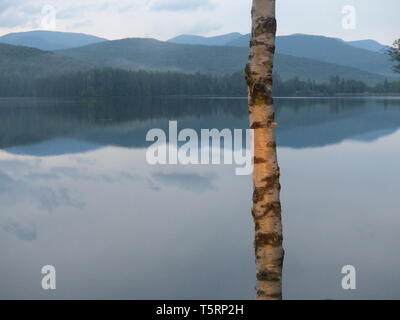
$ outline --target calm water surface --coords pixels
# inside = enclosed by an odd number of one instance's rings
[[[253,249],[253,223],[250,213],[252,188],[250,176],[236,176],[233,165],[148,165],[145,158],[146,146],[145,135],[150,128],[168,128],[168,120],[178,120],[178,128],[247,128],[246,99],[188,99],[88,101],[0,99],[0,298],[39,298],[198,299],[253,299],[255,280]],[[347,98],[343,99],[277,99],[279,157],[282,174],[282,196],[285,256],[283,289],[285,299],[345,299],[400,298],[400,201],[399,192],[400,164],[400,98]],[[57,290],[49,292],[41,289],[41,266],[52,264],[57,268]],[[341,289],[341,267],[349,263],[357,268],[357,290],[345,291]]]

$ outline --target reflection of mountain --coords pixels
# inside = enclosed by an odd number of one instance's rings
[[[282,125],[278,130],[278,145],[298,148],[313,147],[318,147],[338,143],[345,140],[371,141],[383,136],[390,134],[400,128],[400,99],[393,100],[385,99],[353,99],[329,99],[323,100],[319,99],[311,100],[286,100],[284,105],[278,106],[278,117]],[[305,106],[302,102],[307,101]]]
[[[147,132],[150,128],[161,128],[168,132],[168,120],[178,120],[178,128],[192,128],[199,132],[203,128],[248,128],[246,99],[218,99],[186,98],[175,99],[169,98],[134,101],[109,101],[105,100],[81,102],[54,100],[0,100],[0,147],[12,153],[35,155],[50,155],[83,152],[107,145],[115,145],[125,147],[145,147],[150,144],[144,140]],[[277,117],[280,125],[278,129],[278,142],[280,146],[299,148],[329,145],[348,139],[367,141],[389,134],[400,127],[400,99],[378,98],[348,98],[346,99],[276,99]]]
[[[81,153],[100,148],[103,144],[97,144],[79,140],[71,139],[63,139],[58,138],[27,145],[18,145],[7,148],[8,153],[16,154],[38,156],[48,156],[68,154]]]

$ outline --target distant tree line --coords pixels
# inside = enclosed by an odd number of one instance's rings
[[[311,80],[303,81],[296,78],[286,81],[281,81],[278,76],[275,78],[274,85],[274,96],[324,96],[347,95],[380,94],[400,94],[400,81],[394,81],[390,82],[386,79],[385,81],[374,86],[370,86],[361,81],[353,80],[346,80],[336,76],[332,76],[328,82],[318,82]]]
[[[231,75],[190,74],[171,72],[129,71],[118,69],[106,68],[82,72],[49,76],[41,78],[30,78],[22,76],[0,76],[0,96],[12,96],[27,97],[31,96],[44,97],[109,97],[177,95],[214,95],[247,96],[247,91],[243,74],[239,72]],[[388,80],[374,86],[369,86],[361,81],[342,79],[336,76],[323,83],[312,81],[304,81],[297,78],[284,81],[275,74],[274,79],[274,96],[328,96],[344,94],[389,94],[400,93],[400,81],[389,82]]]

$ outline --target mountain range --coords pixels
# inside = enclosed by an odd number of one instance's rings
[[[10,33],[0,37],[0,43],[1,43],[31,47],[43,50],[57,50],[70,48],[93,44],[98,42],[107,41],[107,39],[85,34],[77,33],[58,32],[54,31],[37,30],[34,31],[14,33]]]
[[[382,53],[384,51],[388,49],[388,47],[384,45],[383,45],[378,42],[374,40],[359,40],[357,41],[348,41],[347,43],[355,47],[368,50]]]
[[[208,45],[231,46],[248,47],[250,39],[250,34],[231,33],[223,35],[207,37],[195,35],[180,35],[175,37],[168,40],[170,42],[184,44],[197,44]],[[387,48],[387,46],[381,44],[377,41],[369,39],[365,40],[349,41],[345,41],[340,39],[332,38],[338,40],[342,41],[354,47],[368,50],[376,52],[381,52]],[[278,40],[282,36],[277,36]],[[307,35],[301,34],[305,37]]]
[[[34,31],[6,35],[0,38],[0,75],[23,75],[40,76],[81,70],[83,71],[98,67],[114,67],[129,70],[174,71],[189,73],[199,72],[204,73],[226,74],[242,71],[248,57],[248,35],[233,33],[210,38],[187,35],[183,35],[165,42],[148,38],[130,38],[112,41],[88,35],[46,31]],[[397,76],[391,70],[392,66],[386,55],[378,51],[378,44],[369,40],[350,43],[334,38],[297,34],[277,37],[277,52],[275,60],[275,70],[284,81],[296,77],[305,80],[325,81],[335,75],[345,79],[361,80],[369,84],[383,82],[386,78],[393,79]],[[14,42],[7,45],[3,42]],[[372,48],[366,50],[363,46]]]
[[[345,42],[341,39],[310,35],[300,34],[295,34],[288,36],[278,36],[276,39],[276,52],[278,53],[318,60],[320,61],[354,67],[363,70],[388,76],[393,75],[392,64],[385,55],[384,51],[387,47],[374,40],[365,40]],[[250,39],[250,35],[230,34],[235,36],[233,40],[228,41],[220,36],[216,37],[200,37],[203,45],[216,45],[225,46],[244,47],[248,48]],[[183,43],[185,39],[189,44],[195,39],[200,42],[199,36],[191,36],[186,35],[183,39],[181,36],[170,39],[169,42],[178,43]]]

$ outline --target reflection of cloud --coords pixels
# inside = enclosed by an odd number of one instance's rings
[[[60,177],[57,174],[53,173],[38,173],[34,172],[36,173],[31,173],[24,176],[25,179],[29,181],[41,181],[39,180],[45,181],[56,180]]]
[[[152,179],[148,178],[147,177],[146,182],[147,182],[150,189],[157,192],[161,190],[161,188],[155,184],[155,183]]]
[[[126,171],[122,171],[115,175],[111,175],[103,174],[99,175],[91,173],[86,172],[86,170],[81,170],[77,168],[73,167],[53,167],[48,174],[44,173],[42,178],[51,178],[57,179],[62,176],[70,178],[75,180],[98,181],[110,183],[120,182],[122,180],[133,180],[137,178],[134,174]],[[40,176],[43,174],[36,174],[36,176]]]
[[[74,199],[71,195],[70,191],[66,188],[62,188],[58,191],[60,192],[60,196],[65,204],[66,204],[72,207],[82,209],[85,205],[85,203],[76,199]]]
[[[50,170],[51,173],[57,176],[62,175],[75,179],[82,178],[82,173],[77,169],[79,168],[69,167],[55,167]]]
[[[81,208],[85,205],[80,200],[74,199],[66,188],[53,188],[46,186],[38,186],[26,183],[26,180],[18,180],[0,170],[0,199],[3,204],[7,203],[16,204],[21,199],[31,199],[38,203],[40,209],[51,211],[60,206],[63,205],[71,206],[75,208]],[[40,174],[32,174],[28,176],[34,177],[33,181],[41,178]],[[43,179],[45,180],[50,178],[53,176],[45,173]]]
[[[8,159],[6,160],[1,160],[0,163],[2,169],[6,169],[3,171],[7,171],[11,170],[15,171],[24,169],[28,169],[31,168],[31,165],[24,161],[15,159]],[[41,161],[36,160],[36,164],[37,163]]]
[[[37,188],[31,189],[31,192],[34,198],[38,200],[39,203],[41,208],[46,210],[51,211],[60,205],[60,201],[59,197],[56,192],[49,188],[45,187],[39,187]]]
[[[24,192],[25,186],[22,184],[16,181],[11,177],[9,175],[5,174],[0,171],[0,200],[8,202],[15,202],[16,194],[20,192]]]
[[[36,240],[37,236],[37,233],[36,226],[32,224],[30,225],[25,225],[25,226],[19,223],[9,220],[3,225],[3,229],[6,231],[15,235],[20,239],[22,240],[29,241]]]
[[[203,192],[214,189],[213,181],[216,177],[213,175],[203,175],[195,173],[182,173],[178,172],[172,173],[164,173],[158,172],[160,173],[154,173],[152,176],[155,180],[162,184],[167,185],[171,185],[176,186],[180,188],[194,192]]]
[[[0,160],[0,200],[2,205],[8,204],[13,206],[20,201],[28,201],[36,203],[41,210],[51,211],[63,205],[79,209],[83,208],[86,205],[74,195],[75,191],[62,186],[63,182],[57,181],[61,179],[68,179],[84,181],[91,181],[107,183],[119,183],[125,181],[130,181],[138,179],[137,175],[128,171],[121,171],[111,175],[94,173],[83,167],[58,166],[44,170],[41,169],[40,161],[24,161],[15,159],[13,160]],[[78,162],[78,164],[82,164],[86,162]],[[91,166],[93,163],[87,162]]]
[[[187,0],[181,1],[183,0],[153,0],[150,6],[150,9],[157,11],[176,11],[193,10],[201,8],[211,8],[213,7],[212,3],[208,0]]]
[[[80,165],[95,165],[96,161],[92,159],[88,159],[80,156],[72,156],[72,155],[68,157],[68,160],[71,161],[75,162]]]

